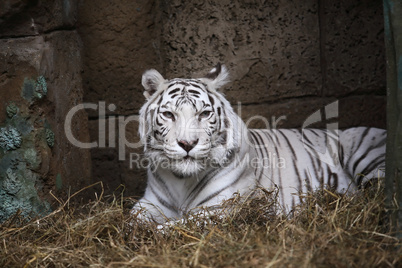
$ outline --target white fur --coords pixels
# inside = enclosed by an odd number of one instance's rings
[[[225,85],[230,81],[229,73],[225,65],[222,65],[221,67],[221,71],[215,79],[213,80],[206,78],[201,78],[200,80],[207,84],[208,84],[208,88],[211,90],[215,90],[215,91],[219,89]],[[217,68],[213,68],[210,72],[211,73],[215,72]]]
[[[148,99],[156,92],[157,92],[161,85],[166,81],[161,74],[157,71],[153,69],[150,69],[145,72],[142,77],[142,84],[145,90],[144,92],[144,96]]]

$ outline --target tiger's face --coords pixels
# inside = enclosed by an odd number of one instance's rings
[[[166,80],[155,70],[146,71],[143,77],[143,83],[145,90],[144,95],[148,98],[148,102],[143,106],[140,112],[140,134],[145,146],[145,152],[153,164],[172,171],[178,177],[194,176],[213,165],[224,164],[234,151],[237,145],[234,135],[236,116],[226,99],[215,89],[227,81],[227,70],[219,65],[204,78],[196,79],[178,79]]]

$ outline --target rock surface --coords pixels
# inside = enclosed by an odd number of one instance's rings
[[[56,202],[50,192],[60,200],[67,200],[69,194],[75,192],[90,183],[90,169],[91,161],[89,151],[78,148],[71,144],[66,136],[64,124],[67,114],[71,108],[83,102],[83,94],[81,76],[82,67],[81,58],[81,41],[75,30],[70,28],[76,24],[76,1],[43,1],[39,2],[19,1],[3,1],[0,17],[0,137],[5,143],[0,142],[0,222],[14,215],[19,209],[23,216],[36,216],[48,213]],[[76,139],[83,141],[89,141],[87,114],[84,110],[75,115],[71,129]]]

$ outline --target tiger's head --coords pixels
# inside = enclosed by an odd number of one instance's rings
[[[225,66],[219,64],[204,77],[196,79],[182,79],[178,78],[167,80],[158,72],[152,69],[145,72],[142,78],[142,84],[145,90],[143,95],[148,99],[140,111],[140,125],[139,130],[145,153],[153,164],[169,170],[178,177],[196,176],[200,172],[207,170],[213,165],[226,165],[239,149],[241,133],[240,120],[233,110],[230,104],[218,90],[228,82],[228,72]]]

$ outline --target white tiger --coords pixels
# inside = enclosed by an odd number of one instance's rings
[[[219,64],[203,78],[195,79],[179,79],[165,80],[157,70],[148,70],[143,74],[142,81],[147,101],[140,111],[140,123],[139,132],[144,145],[144,150],[151,163],[148,169],[148,182],[144,197],[132,208],[132,213],[142,212],[142,217],[161,223],[167,220],[178,219],[185,213],[197,207],[216,207],[224,200],[230,198],[234,193],[247,194],[256,187],[279,188],[279,202],[286,213],[300,202],[300,194],[324,187],[330,187],[338,192],[353,191],[357,189],[372,177],[383,176],[386,130],[364,127],[352,128],[342,131],[332,131],[313,129],[280,129],[276,130],[248,129],[232,108],[230,104],[218,90],[228,82],[228,70]]]

